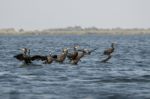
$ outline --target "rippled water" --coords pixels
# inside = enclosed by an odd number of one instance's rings
[[[38,36],[0,36],[0,99],[150,99],[150,35],[142,35],[122,36],[100,35],[84,35],[80,36],[74,35],[64,35],[59,36],[55,35],[51,36],[45,35]],[[55,63],[49,64],[42,64],[42,62],[35,62],[30,65],[25,65],[12,57],[20,52],[19,48],[26,47],[31,49],[31,54],[40,54],[47,55],[50,49],[53,54],[59,54],[63,47],[69,47],[75,44],[79,44],[83,48],[87,48],[91,49],[98,48],[97,50],[90,55],[85,57],[80,61],[78,65],[70,65],[66,59],[64,64]],[[117,42],[116,49],[108,63],[103,63],[99,62],[105,57],[102,54],[105,49],[110,47],[111,42]]]

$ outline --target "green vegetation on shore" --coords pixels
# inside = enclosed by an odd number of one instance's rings
[[[79,26],[77,26],[73,27],[59,28],[51,29],[35,30],[31,30],[29,31],[22,29],[17,30],[13,28],[6,28],[0,29],[0,35],[33,35],[48,34],[76,34],[80,35],[85,34],[111,34],[115,35],[117,34],[126,35],[141,34],[150,34],[150,28],[145,29],[143,28],[136,28],[128,29],[118,28],[106,29],[93,27],[87,28],[83,28]]]

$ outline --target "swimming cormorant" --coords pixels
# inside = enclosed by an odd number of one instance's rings
[[[28,49],[27,48],[23,48],[21,49],[22,53],[20,54],[15,55],[14,57],[20,61],[25,61],[23,62],[27,64],[31,63],[31,57],[29,56],[29,52],[27,56]]]
[[[112,43],[111,46],[111,48],[105,50],[103,54],[106,55],[111,55],[112,51],[113,53],[115,48],[114,47],[114,43]]]
[[[25,65],[26,64],[32,63],[32,61],[37,60],[45,61],[43,62],[49,64],[52,63],[53,59],[51,56],[52,55],[44,56],[40,55],[36,55],[30,56],[30,50],[26,48],[22,48],[24,49],[20,49],[24,52],[21,54],[15,55],[14,57],[20,61],[24,61]],[[28,52],[28,56],[27,54]]]
[[[63,50],[61,54],[56,56],[56,55],[52,57],[54,58],[55,56],[55,61],[61,63],[63,63],[68,53],[68,48],[63,48]]]
[[[73,47],[73,51],[74,49],[73,53],[68,53],[67,56],[68,59],[71,60],[75,59],[78,55],[77,47],[78,49],[79,47],[79,45],[77,45]]]
[[[78,64],[78,63],[83,56],[84,58],[85,53],[86,54],[84,50],[80,51],[82,50],[78,51],[78,55],[73,59],[71,60],[71,64],[76,64],[74,65]]]
[[[111,55],[114,51],[115,50],[114,45],[116,43],[112,43],[111,46],[111,48],[105,50],[103,54],[109,56],[107,58],[102,60],[101,62],[107,62],[110,58],[111,60],[112,55]]]

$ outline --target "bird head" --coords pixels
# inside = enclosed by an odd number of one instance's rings
[[[111,45],[112,49],[114,47],[114,43],[112,43]]]
[[[63,52],[67,52],[68,50],[68,48],[63,48]]]
[[[114,45],[118,43],[114,42],[112,42],[111,47],[114,48]]]
[[[84,51],[89,51],[89,50],[85,48]]]
[[[21,48],[21,50],[23,53],[27,53],[27,48]]]
[[[81,47],[79,45],[75,45],[74,48],[75,50]]]
[[[49,53],[50,57],[52,54],[50,50]]]

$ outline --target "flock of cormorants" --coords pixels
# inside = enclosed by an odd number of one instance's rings
[[[59,55],[52,55],[50,52],[50,54],[46,56],[40,55],[35,55],[31,56],[30,53],[30,49],[26,48],[22,48],[21,51],[22,49],[22,53],[16,55],[13,57],[20,61],[22,61],[26,64],[29,64],[36,60],[39,61],[43,61],[44,64],[50,64],[54,61],[59,63],[63,63],[66,58],[68,58],[70,63],[73,64],[78,64],[78,63],[81,59],[82,58],[86,55],[89,55],[97,49],[97,48],[92,50],[84,49],[78,49],[79,47],[79,45],[77,45],[73,47],[73,52],[71,53],[68,52],[68,48],[63,48],[62,53]],[[112,55],[111,55],[114,51],[115,47],[114,49],[114,43],[112,43],[111,46],[111,48],[109,48],[105,50],[104,50],[103,54],[109,57],[106,57],[108,58],[102,60],[101,62],[107,62],[110,58],[111,60]]]

